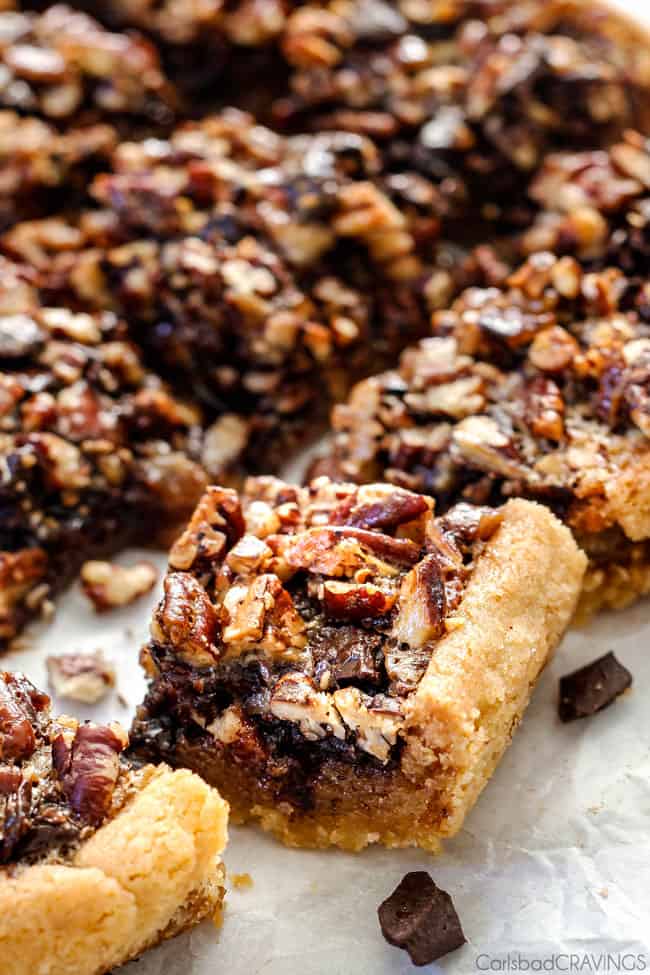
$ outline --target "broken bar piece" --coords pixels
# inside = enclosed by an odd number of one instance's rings
[[[224,894],[224,869],[219,856],[226,843],[227,804],[196,775],[159,766],[133,767],[123,754],[129,737],[118,724],[103,726],[51,714],[49,698],[19,673],[0,672],[0,947],[3,975],[30,975],[46,962],[48,975],[100,975],[140,954],[143,950],[194,925],[220,908]]]

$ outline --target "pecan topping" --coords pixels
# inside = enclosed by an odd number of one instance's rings
[[[78,727],[71,745],[67,745],[63,736],[58,736],[53,743],[53,754],[54,766],[60,778],[63,789],[73,809],[90,824],[97,825],[103,820],[109,810],[119,770],[119,756],[126,743],[123,737],[119,737],[111,728],[87,723]]]
[[[154,616],[152,623],[152,635],[157,642],[171,644],[182,659],[198,667],[210,666],[217,660],[219,652],[215,643],[218,633],[218,619],[216,610],[205,591],[193,576],[185,572],[172,572],[165,578],[163,598]]]
[[[444,621],[446,609],[445,588],[437,555],[428,555],[406,575],[402,582],[399,594],[399,610],[393,626],[392,635],[400,644],[404,644],[415,650],[420,649],[444,633]]]
[[[269,707],[271,714],[278,719],[296,723],[307,740],[319,740],[330,734],[340,739],[345,738],[345,729],[330,695],[316,690],[314,682],[300,673],[289,673],[279,680],[272,694]]]
[[[169,712],[183,726],[200,727],[244,760],[274,769],[276,751],[291,733],[327,749],[358,749],[385,765],[395,753],[403,720],[402,699],[413,693],[425,672],[437,640],[444,635],[452,613],[462,599],[472,562],[499,525],[499,511],[464,505],[444,519],[434,519],[432,499],[389,484],[356,485],[319,478],[300,488],[271,477],[249,478],[240,500],[247,531],[225,551],[222,544],[184,573],[170,572],[165,583],[166,599],[189,579],[188,589],[175,604],[173,625],[164,599],[152,627],[153,643],[144,656],[153,681],[149,706],[162,717]],[[210,606],[212,658],[194,659],[182,642]],[[210,491],[191,520],[199,533],[210,509]],[[278,728],[271,719],[291,724],[293,730]]]

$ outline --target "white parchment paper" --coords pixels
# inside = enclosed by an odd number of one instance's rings
[[[375,910],[409,869],[428,869],[437,884],[452,894],[469,943],[425,971],[465,975],[474,972],[650,972],[650,599],[626,611],[602,616],[585,628],[571,631],[543,676],[512,745],[459,835],[435,859],[418,851],[369,850],[358,855],[287,850],[253,828],[232,828],[225,859],[230,874],[250,873],[253,887],[229,890],[224,923],[219,932],[209,921],[126,967],[125,975],[393,975],[415,971],[405,954],[383,942]],[[21,670],[46,689],[45,654],[102,648],[118,665],[118,691],[95,709],[55,699],[56,709],[99,720],[118,719],[127,725],[145,687],[136,658],[159,590],[129,608],[97,617],[76,586],[59,602],[54,622],[30,629],[24,647],[3,657],[3,666]],[[556,706],[558,677],[612,649],[634,675],[633,689],[602,714],[565,726],[558,721]],[[650,0],[623,0],[618,6],[650,23]],[[152,553],[131,551],[118,560],[126,564]],[[163,574],[166,559],[156,558]]]

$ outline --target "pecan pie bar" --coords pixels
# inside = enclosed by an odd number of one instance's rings
[[[410,489],[431,492],[444,507],[463,500],[481,504],[522,496],[543,502],[564,519],[591,560],[585,583],[585,609],[623,605],[650,589],[650,446],[650,331],[647,281],[612,267],[597,271],[585,269],[572,257],[540,253],[530,258],[501,289],[469,289],[447,311],[434,315],[434,336],[404,353],[399,368],[363,381],[333,413],[333,453],[313,471],[360,481],[382,478]]]
[[[199,411],[172,396],[161,380],[146,370],[122,323],[109,312],[87,314],[41,304],[33,286],[20,268],[4,261],[0,267],[0,645],[12,638],[28,618],[51,609],[51,597],[75,575],[84,561],[139,539],[152,540],[159,532],[183,525],[207,482],[200,456],[204,444]]]
[[[301,489],[268,477],[249,480],[242,495],[219,487],[208,487],[185,532],[172,547],[164,591],[142,659],[151,684],[131,730],[135,753],[193,769],[224,792],[237,819],[257,820],[287,844],[360,848],[371,842],[436,848],[441,838],[455,833],[491,775],[526,706],[533,685],[573,613],[586,561],[568,530],[543,506],[515,499],[498,509],[461,505],[434,519],[432,499],[388,484],[344,485],[322,478]]]
[[[162,124],[171,122],[175,98],[172,87],[165,77],[155,48],[143,36],[111,33],[90,16],[58,3],[41,13],[12,9],[0,10],[0,107],[41,117],[55,124],[125,117]]]
[[[336,129],[368,134],[383,144],[388,161],[400,171],[414,169],[444,184],[452,180],[466,187],[469,218],[479,213],[489,221],[520,221],[526,197],[522,192],[534,170],[551,149],[607,144],[615,133],[645,117],[650,68],[646,42],[639,39],[640,32],[597,4],[559,1],[519,3],[477,0],[430,3],[417,0],[333,0],[327,3],[300,3],[288,18],[280,43],[290,67],[289,93],[274,104],[277,122],[310,130]]]
[[[650,240],[648,225],[650,218],[650,143],[646,136],[629,129],[622,139],[604,150],[580,152],[553,153],[546,157],[530,187],[529,194],[540,209],[532,226],[522,235],[521,246],[526,254],[548,249],[559,255],[570,254],[578,258],[585,266],[593,268],[613,264],[629,276],[644,276],[647,271]]]
[[[224,870],[219,857],[226,843],[227,804],[198,777],[186,771],[175,772],[165,766],[134,768],[123,755],[129,737],[119,725],[102,726],[50,714],[50,700],[21,674],[2,672],[0,676],[0,943],[3,975],[31,975],[38,970],[54,975],[102,975],[151,946],[194,925],[220,908],[224,893]]]
[[[22,117],[13,111],[0,111],[0,231],[19,220],[43,215],[59,207],[70,206],[84,199],[87,181],[106,161],[118,137],[110,125],[98,124],[69,129],[61,133],[44,121],[33,116]]]
[[[176,128],[167,139],[122,142],[111,156],[112,171],[97,176],[91,193],[103,209],[83,213],[75,220],[22,221],[2,237],[4,251],[38,269],[41,291],[53,302],[96,311],[109,309],[128,321],[130,335],[145,351],[149,361],[219,418],[223,474],[234,468],[270,470],[287,457],[288,448],[323,424],[330,404],[343,396],[352,381],[393,361],[406,343],[426,333],[433,300],[429,301],[439,226],[434,189],[422,178],[407,180],[399,190],[382,173],[378,152],[370,140],[346,133],[284,138],[258,125],[250,115],[233,110]],[[469,263],[462,272],[474,278]]]
[[[190,0],[158,0],[154,3],[149,0],[105,0],[99,4],[91,0],[86,0],[86,5],[100,9],[106,17],[121,25],[136,26],[169,43],[183,45],[211,40],[216,48],[222,39],[251,48],[267,44],[279,35],[285,24],[287,11],[295,4],[296,0],[230,0],[226,3],[221,0],[204,0],[200,5]]]

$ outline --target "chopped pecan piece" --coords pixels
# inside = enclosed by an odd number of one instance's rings
[[[0,552],[0,642],[12,637],[16,631],[15,619],[20,613],[21,603],[29,609],[38,609],[48,595],[49,587],[42,582],[46,574],[47,558],[45,551],[41,548],[25,548],[18,552]]]
[[[299,655],[306,643],[305,625],[295,608],[291,597],[276,575],[267,573],[258,576],[250,581],[245,577],[240,581],[236,581],[227,593],[222,603],[222,610],[227,616],[222,632],[222,639],[229,655],[242,653],[247,649],[257,648],[273,656],[290,659]]]
[[[0,360],[19,359],[35,353],[41,348],[45,339],[44,332],[33,318],[25,314],[14,314],[0,317]]]
[[[279,680],[272,694],[269,707],[270,713],[280,720],[297,723],[303,735],[309,740],[319,740],[331,734],[340,739],[345,739],[345,729],[331,696],[317,690],[312,680],[299,673],[289,673]]]
[[[398,612],[392,628],[392,636],[401,644],[405,644],[413,650],[417,650],[432,642],[444,632],[444,622],[446,611],[445,587],[440,568],[440,563],[437,555],[428,555],[406,575],[402,582],[398,599]]]
[[[391,692],[404,697],[412,692],[418,685],[427,668],[431,655],[431,648],[427,644],[418,648],[413,648],[404,643],[400,643],[393,639],[387,643],[384,649],[384,656],[386,672],[391,681]]]
[[[53,741],[53,753],[54,767],[61,780],[63,789],[73,809],[90,824],[99,824],[105,816],[110,806],[119,771],[119,756],[127,743],[125,736],[108,727],[86,723],[79,726],[69,746],[61,734]]]
[[[561,372],[570,366],[579,351],[579,346],[576,340],[563,328],[559,326],[553,326],[539,333],[532,342],[529,354],[530,361],[535,367],[543,372]]]
[[[359,621],[389,614],[395,603],[398,593],[385,590],[371,583],[358,584],[330,580],[323,583],[323,604],[326,615],[336,619]]]
[[[121,566],[115,563],[94,560],[86,562],[82,567],[80,577],[83,590],[88,599],[92,602],[96,611],[100,613],[130,604],[151,590],[157,581],[157,571],[151,563],[143,561],[128,567]]]
[[[244,533],[245,527],[243,516],[237,495],[234,491],[217,487],[209,487],[198,504],[186,529],[174,544],[170,553],[170,565],[175,569],[187,569],[216,561],[224,554],[228,546],[234,545]]]
[[[560,441],[564,433],[563,419],[565,410],[564,403],[558,387],[552,380],[537,376],[528,386],[526,392],[526,420],[535,436],[555,441]]]
[[[246,534],[231,548],[226,559],[227,566],[235,573],[243,574],[250,573],[263,568],[273,556],[273,551],[263,540],[252,534]]]
[[[371,698],[352,686],[336,691],[333,696],[334,703],[344,722],[356,736],[359,747],[373,756],[383,763],[387,762],[390,756],[391,749],[396,743],[399,730],[403,723],[403,717],[399,703],[393,699],[385,697]]]
[[[493,471],[505,477],[517,478],[526,472],[523,465],[518,462],[512,440],[500,430],[497,421],[488,416],[472,416],[461,421],[452,431],[452,442],[467,463],[488,471]]]
[[[444,533],[451,535],[455,543],[463,547],[472,545],[477,538],[484,541],[491,537],[497,529],[502,519],[502,513],[497,509],[469,504],[461,502],[450,509],[440,520],[440,524]]]
[[[114,666],[106,659],[100,650],[93,653],[71,653],[47,657],[46,662],[50,682],[56,695],[89,704],[97,703],[115,686],[116,674]]]
[[[372,493],[378,493],[376,486],[363,487],[361,486],[357,499],[351,496],[332,512],[331,523],[376,531],[393,530],[399,526],[417,518],[429,509],[426,499],[419,495],[386,486],[382,496],[372,499]]]
[[[0,759],[4,761],[22,761],[31,757],[36,747],[36,739],[33,727],[35,708],[42,708],[42,696],[33,696],[31,686],[19,675],[7,675],[0,682]]]
[[[155,640],[161,643],[169,642],[181,658],[198,667],[212,666],[220,654],[216,644],[218,636],[218,619],[216,610],[202,586],[193,576],[185,572],[173,572],[165,577],[163,598],[153,617],[152,634]]]
[[[301,534],[285,549],[284,556],[288,564],[297,569],[306,569],[311,572],[332,576],[349,576],[370,562],[376,566],[380,574],[395,575],[395,570],[391,567],[390,562],[409,565],[417,560],[419,552],[417,545],[407,539],[393,538],[382,533],[344,526],[333,526],[326,528],[313,528]]]
[[[206,725],[206,729],[215,739],[223,744],[230,744],[236,741],[241,734],[243,726],[243,719],[241,710],[237,705],[232,705],[210,723]]]

